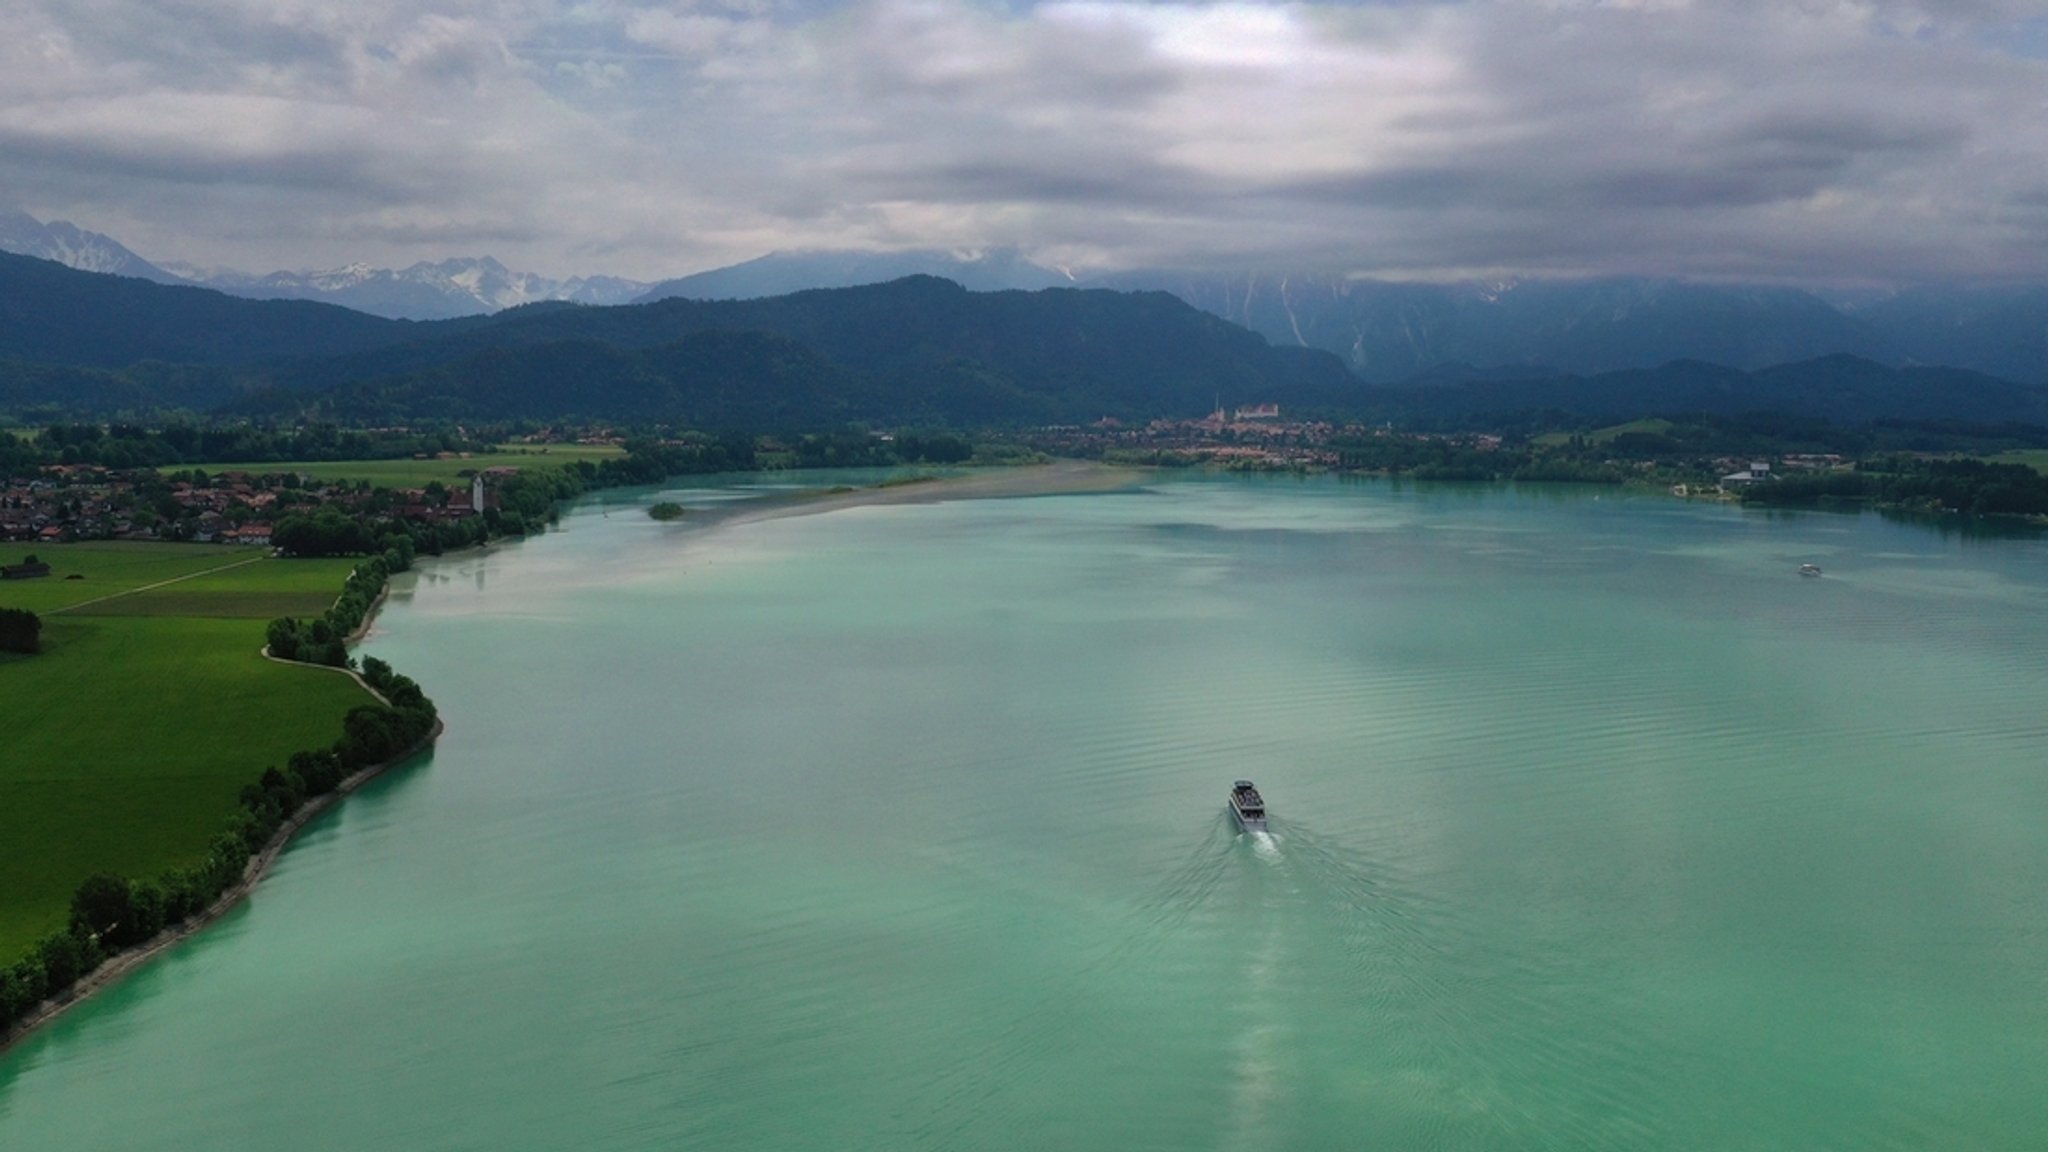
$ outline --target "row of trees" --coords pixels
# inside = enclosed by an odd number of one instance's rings
[[[1526,443],[1485,444],[1471,436],[1360,436],[1333,439],[1330,444],[1344,470],[1382,472],[1427,480],[1558,482],[1618,484],[1628,479],[1628,471],[1612,462],[1605,453],[1589,451],[1569,443],[1549,449]]]
[[[409,540],[400,536],[394,547],[357,565],[345,582],[342,593],[322,616],[306,620],[286,616],[272,620],[266,630],[268,652],[276,658],[346,668],[350,660],[346,648],[348,637],[362,624],[392,574],[409,569],[412,558]]]
[[[486,450],[488,446],[473,440],[452,426],[406,431],[343,428],[327,422],[279,429],[244,423],[199,424],[175,422],[156,427],[119,423],[104,425],[86,423],[54,424],[44,428],[34,444],[42,463],[91,464],[117,469],[228,462],[355,460],[404,458],[446,452]]]
[[[350,774],[404,755],[431,736],[437,719],[433,704],[412,680],[392,671],[382,660],[365,659],[362,675],[388,702],[354,708],[344,720],[344,735],[327,749],[295,753],[283,770],[274,766],[241,792],[240,803],[213,842],[203,863],[170,871],[150,881],[107,874],[92,875],[74,893],[69,924],[38,942],[27,955],[0,972],[0,1032],[23,1018],[41,1002],[66,991],[116,953],[145,942],[203,912],[244,876],[250,861],[306,803],[335,791]]]
[[[1768,483],[1752,486],[1743,493],[1743,502],[1767,505],[1801,505],[1834,502],[1867,502],[1879,505],[1933,512],[1957,511],[1977,515],[2048,515],[2048,477],[2025,465],[1992,463],[1973,459],[1927,459],[1893,456],[1862,462],[1854,470],[1787,474]]]

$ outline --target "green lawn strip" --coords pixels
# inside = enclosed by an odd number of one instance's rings
[[[224,568],[174,583],[84,605],[72,610],[81,615],[236,617],[267,620],[280,616],[317,616],[331,605],[357,562],[352,559],[289,559],[265,557],[254,563]]]
[[[315,592],[192,592],[173,586],[83,606],[68,615],[83,617],[132,617],[165,616],[267,620],[282,616],[306,617],[321,615],[334,601],[334,595]],[[260,645],[263,638],[258,634],[256,641]]]
[[[32,553],[52,567],[52,575],[32,579],[0,581],[0,607],[23,608],[40,613],[253,559],[261,553],[250,550],[213,545],[160,543],[137,541],[103,541],[66,544],[0,544],[0,560],[13,565]],[[75,574],[82,579],[66,579]]]
[[[278,474],[291,472],[321,480],[366,480],[378,487],[421,487],[437,479],[448,485],[464,480],[463,473],[495,467],[514,467],[532,469],[569,466],[579,460],[597,460],[624,456],[623,448],[599,445],[552,445],[544,452],[537,448],[504,450],[452,458],[349,461],[227,463],[197,466],[211,475],[240,470],[255,474]]]
[[[45,618],[42,655],[0,663],[0,691],[10,723],[0,733],[0,963],[7,962],[42,933],[61,924],[76,886],[98,870],[148,879],[203,856],[247,784],[294,752],[326,747],[340,735],[346,711],[371,699],[353,681],[327,670],[278,664],[259,657],[263,626],[248,619],[64,615]]]

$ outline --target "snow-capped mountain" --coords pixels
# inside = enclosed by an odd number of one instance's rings
[[[489,256],[418,263],[401,270],[382,269],[359,263],[328,270],[272,273],[261,277],[225,270],[191,270],[191,282],[243,297],[318,300],[393,319],[440,319],[488,313],[535,302],[558,301],[605,305],[629,302],[647,291],[648,284],[613,277],[599,276],[558,279],[509,270]]]
[[[489,313],[532,302],[559,301],[606,305],[627,303],[646,293],[650,284],[607,276],[553,278],[509,270],[490,256],[418,263],[396,272],[359,263],[336,269],[255,275],[224,268],[205,268],[178,262],[151,263],[113,239],[59,220],[45,223],[19,211],[0,213],[0,251],[50,260],[79,270],[141,278],[167,284],[191,284],[254,299],[304,299],[325,302],[392,319],[441,319]]]
[[[23,212],[0,212],[0,251],[49,260],[78,270],[139,278],[167,284],[178,284],[184,281],[146,260],[108,236],[84,230],[64,221],[41,222]]]

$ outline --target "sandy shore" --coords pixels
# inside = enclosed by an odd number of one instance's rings
[[[962,474],[883,486],[805,492],[786,498],[744,503],[719,520],[723,526],[795,516],[813,515],[866,506],[938,503],[955,500],[1009,498],[1122,491],[1141,485],[1149,476],[1147,470],[1074,460],[1059,460],[1048,464],[980,469]]]

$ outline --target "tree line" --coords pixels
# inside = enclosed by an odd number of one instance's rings
[[[35,464],[88,464],[119,470],[233,462],[399,459],[445,452],[486,451],[490,448],[451,426],[412,430],[354,429],[318,422],[279,429],[244,423],[195,423],[175,421],[154,427],[136,423],[55,423],[44,428],[32,443],[0,432],[0,460],[32,456]]]
[[[415,683],[376,658],[365,658],[361,675],[388,703],[361,705],[346,714],[343,735],[328,748],[295,753],[282,770],[273,765],[242,791],[237,809],[225,822],[202,863],[141,880],[103,873],[87,878],[74,893],[67,925],[38,941],[25,956],[0,971],[0,1032],[22,1019],[45,1000],[65,992],[115,954],[148,941],[202,913],[243,876],[252,857],[308,802],[334,792],[343,780],[359,770],[394,759],[421,744],[434,732],[436,709]]]
[[[1973,459],[1928,459],[1893,455],[1862,462],[1852,470],[1786,474],[1766,483],[1754,485],[1743,492],[1743,503],[1766,505],[1808,505],[1835,502],[1866,502],[1876,505],[1932,512],[1958,512],[1976,515],[2048,516],[2048,476],[2024,465],[1994,463]]]

